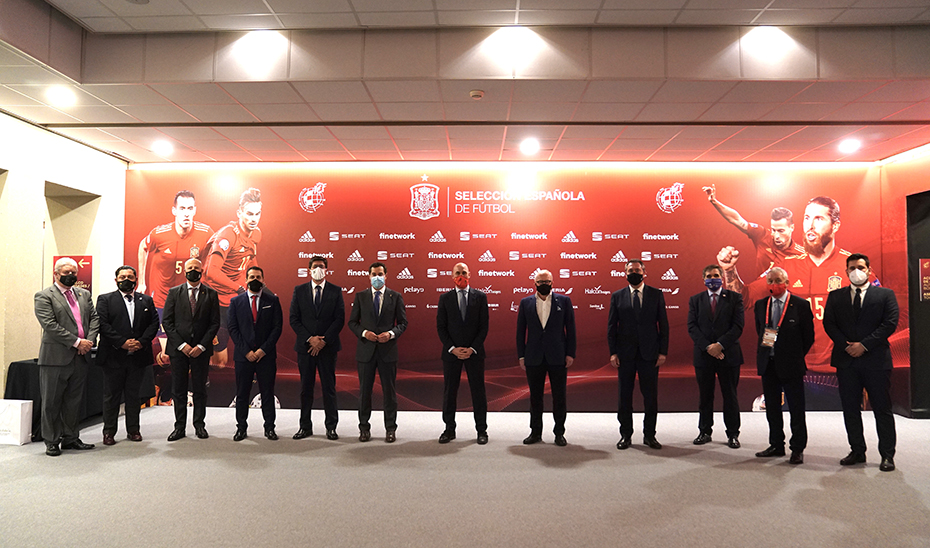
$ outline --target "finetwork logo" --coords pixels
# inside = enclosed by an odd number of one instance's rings
[[[672,268],[669,268],[660,278],[665,281],[670,281],[679,280],[678,276]]]
[[[396,276],[397,279],[402,280],[409,280],[414,279],[414,277],[408,268],[405,267],[404,269],[399,272]]]
[[[574,235],[573,231],[569,231],[562,239],[561,242],[564,243],[577,243],[579,242],[578,238]]]
[[[316,241],[311,232],[308,230],[298,239],[299,243],[311,243],[316,242]]]
[[[347,259],[347,261],[354,262],[360,262],[365,260],[357,248],[353,253],[351,253]]]
[[[618,252],[611,258],[611,262],[619,263],[623,262],[627,262],[627,259],[622,250],[618,250]]]
[[[379,238],[383,240],[415,240],[416,238],[415,233],[379,233]]]
[[[482,254],[479,258],[479,262],[494,262],[497,260],[496,259],[492,254],[490,250],[487,250],[486,252]]]
[[[435,234],[434,234],[430,237],[429,242],[436,243],[445,243],[446,239],[442,233],[442,232],[437,230]]]
[[[610,276],[613,277],[626,277],[626,273],[624,271],[612,270],[610,272]]]

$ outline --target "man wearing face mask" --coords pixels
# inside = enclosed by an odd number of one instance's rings
[[[761,376],[766,407],[766,416],[769,426],[769,448],[754,454],[761,458],[786,456],[782,403],[782,390],[790,410],[791,438],[789,444],[791,455],[789,460],[790,464],[802,464],[807,441],[807,430],[805,416],[805,399],[803,378],[807,370],[805,356],[814,342],[814,321],[810,303],[802,298],[788,293],[788,273],[780,267],[774,267],[765,275],[770,296],[756,301],[754,305],[755,326],[759,341],[756,358],[757,372]]]
[[[538,270],[535,279],[536,294],[522,299],[518,310],[516,339],[520,367],[526,372],[530,395],[530,435],[522,441],[527,445],[542,442],[543,402],[546,376],[548,375],[551,389],[555,440],[556,446],[566,446],[567,442],[564,436],[567,411],[566,397],[567,387],[567,368],[572,366],[576,351],[576,335],[573,306],[569,297],[552,292],[552,273],[547,270]]]
[[[689,334],[694,343],[693,360],[699,391],[699,435],[692,441],[696,446],[712,442],[712,434],[714,407],[715,378],[719,380],[723,401],[723,414],[729,448],[740,448],[739,436],[740,422],[737,388],[743,358],[739,341],[744,325],[743,299],[740,293],[721,288],[723,283],[721,266],[709,265],[702,270],[706,290],[690,297],[687,321]]]
[[[848,440],[852,451],[839,462],[845,466],[866,462],[866,447],[861,416],[862,390],[866,391],[874,414],[878,437],[878,447],[881,458],[880,471],[894,471],[896,435],[890,392],[890,383],[893,364],[888,338],[895,332],[899,317],[899,309],[893,290],[869,284],[871,271],[869,259],[865,254],[855,253],[847,258],[846,274],[851,284],[830,292],[824,310],[823,327],[833,343],[831,362],[836,371]]]
[[[153,363],[152,342],[158,332],[159,320],[153,297],[135,291],[137,279],[135,268],[124,264],[115,271],[117,291],[100,295],[97,301],[97,311],[100,323],[100,340],[96,361],[97,365],[103,366],[105,380],[103,400],[103,445],[114,445],[121,399],[125,402],[125,420],[127,439],[138,442],[143,440],[140,430],[140,389],[146,368]]]
[[[292,438],[301,439],[312,435],[312,412],[316,374],[319,370],[325,416],[324,421],[327,440],[337,440],[338,406],[337,402],[335,366],[338,352],[341,348],[340,335],[345,323],[344,301],[341,287],[326,280],[327,259],[322,256],[313,256],[309,262],[311,282],[294,287],[289,315],[290,325],[296,334],[295,347],[301,382],[300,402],[301,406],[299,429]]]
[[[253,265],[246,273],[246,283],[247,291],[233,298],[230,303],[227,323],[230,336],[234,343],[234,356],[237,393],[236,400],[237,430],[233,439],[238,442],[247,437],[247,422],[253,379],[257,378],[262,407],[265,437],[270,440],[279,439],[274,430],[276,415],[274,389],[276,370],[276,345],[283,329],[283,315],[278,297],[265,287],[262,268]]]
[[[654,449],[661,449],[662,445],[656,440],[657,402],[657,384],[659,367],[664,364],[668,353],[669,327],[664,296],[661,290],[645,285],[644,280],[646,276],[645,266],[640,259],[632,259],[627,263],[625,271],[629,287],[612,293],[608,318],[608,344],[610,352],[610,363],[618,370],[619,392],[618,418],[621,438],[617,445],[617,449],[624,450],[630,447],[633,430],[632,414],[633,410],[632,402],[635,379],[638,374],[644,405],[643,444]]]
[[[43,330],[38,359],[39,373],[39,388],[41,399],[41,428],[48,456],[59,456],[62,449],[85,450],[94,449],[94,444],[85,444],[80,440],[78,426],[80,406],[91,356],[91,350],[98,335],[99,320],[93,305],[90,292],[80,287],[74,287],[77,281],[78,264],[72,259],[64,256],[54,264],[54,284],[36,293],[34,297],[34,312]]]
[[[439,438],[439,443],[445,444],[454,439],[456,429],[455,414],[457,406],[457,395],[463,366],[467,374],[474,412],[478,445],[488,444],[487,425],[487,401],[484,377],[484,341],[489,331],[489,307],[484,293],[469,286],[470,273],[466,263],[457,263],[453,270],[453,282],[456,288],[440,296],[437,312],[437,329],[442,346],[442,356],[444,381],[443,404],[443,420],[446,428]]]
[[[396,429],[397,403],[395,387],[398,353],[397,348],[397,338],[405,331],[407,324],[404,301],[401,294],[385,287],[386,267],[381,261],[370,264],[369,272],[371,289],[356,294],[348,325],[357,338],[356,359],[358,366],[360,392],[359,411],[359,441],[366,442],[370,440],[371,397],[376,370],[380,379],[384,401],[384,421],[386,433],[385,442],[390,443],[396,442]]]
[[[174,429],[167,439],[172,442],[186,437],[187,401],[188,385],[193,395],[193,424],[197,438],[204,439],[209,437],[204,424],[206,409],[206,384],[210,357],[213,351],[213,340],[220,326],[220,311],[218,295],[216,291],[202,283],[203,265],[199,259],[188,259],[184,265],[187,282],[170,289],[166,298],[162,321],[163,328],[167,336],[167,352],[171,360],[173,401],[175,416]]]

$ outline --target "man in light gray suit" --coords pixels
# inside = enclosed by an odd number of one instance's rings
[[[80,406],[93,347],[99,331],[99,322],[89,291],[74,286],[77,280],[78,265],[73,259],[65,257],[57,261],[54,268],[54,283],[34,295],[35,314],[43,330],[38,361],[41,404],[41,430],[47,447],[46,454],[50,456],[59,456],[62,449],[87,450],[94,448],[94,444],[86,444],[80,441],[78,427]]]

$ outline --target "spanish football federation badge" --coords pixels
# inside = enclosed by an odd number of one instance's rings
[[[409,216],[424,220],[440,216],[439,207],[439,187],[435,185],[427,183],[421,183],[410,187],[411,197],[411,202]]]

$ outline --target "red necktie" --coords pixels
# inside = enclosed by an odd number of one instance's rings
[[[717,295],[715,292],[713,295],[712,293],[711,304],[711,309],[712,315],[715,315],[716,308],[717,302]]]
[[[258,296],[253,294],[252,299],[252,311],[253,323],[257,322],[257,302]]]

